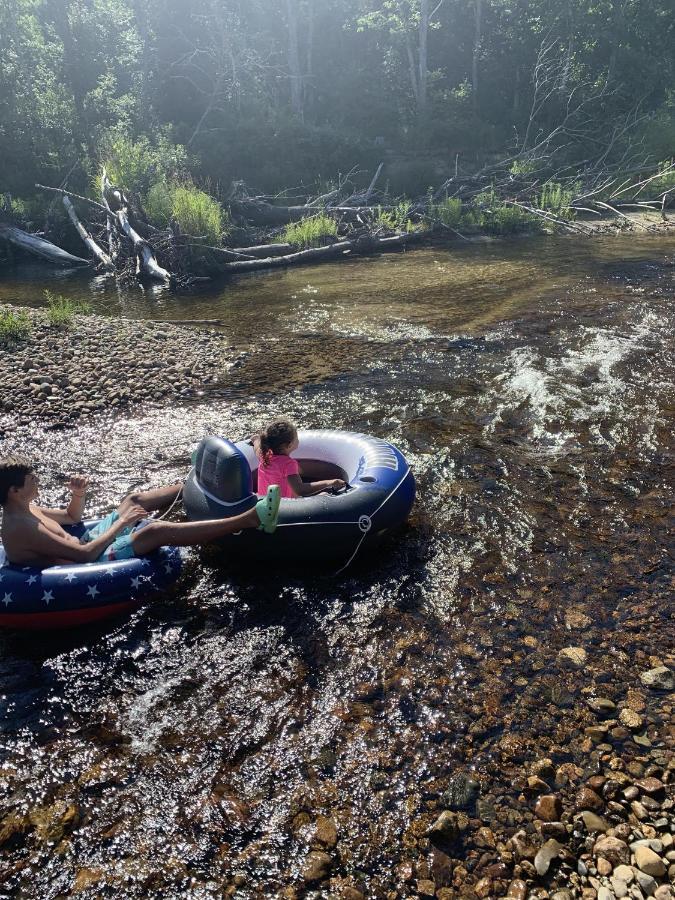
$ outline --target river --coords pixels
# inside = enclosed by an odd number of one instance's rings
[[[76,888],[85,896],[163,897],[278,896],[324,896],[307,875],[306,852],[323,848],[335,897],[343,887],[374,897],[414,896],[414,878],[457,886],[457,861],[430,845],[424,834],[454,773],[468,772],[481,784],[481,820],[495,830],[533,821],[518,805],[517,761],[545,756],[583,764],[584,698],[629,684],[672,646],[672,564],[666,530],[673,483],[675,237],[631,237],[549,238],[468,244],[253,277],[180,295],[32,268],[2,274],[0,300],[40,306],[43,288],[89,299],[96,312],[142,319],[218,318],[235,352],[245,354],[198,403],[103,417],[62,433],[32,428],[3,443],[43,459],[44,501],[60,500],[62,479],[71,470],[93,473],[93,512],[106,509],[129,488],[182,477],[194,444],[209,431],[238,438],[280,413],[307,427],[333,427],[372,433],[395,442],[409,458],[418,483],[418,499],[408,527],[370,558],[361,558],[341,577],[234,568],[211,551],[193,555],[176,595],[102,628],[75,634],[1,638],[0,815],[32,815],[31,827],[15,833],[4,852],[2,897],[57,898]],[[557,653],[569,645],[585,648],[588,660],[580,671],[560,674]],[[500,855],[472,847],[464,878],[469,883]],[[661,728],[659,707],[646,705],[649,728]]]

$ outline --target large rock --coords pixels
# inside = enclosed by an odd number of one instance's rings
[[[432,825],[427,834],[433,840],[441,840],[447,842],[453,842],[459,839],[461,834],[468,826],[468,819],[466,815],[445,810],[437,818]]]
[[[314,851],[309,853],[303,866],[302,875],[304,882],[309,884],[321,881],[327,877],[330,871],[332,864],[332,858],[326,853],[319,851]]]
[[[562,845],[554,839],[550,839],[543,845],[537,853],[534,860],[534,865],[537,872],[542,877],[547,873],[551,863],[558,855],[562,849]]]
[[[642,673],[640,677],[642,684],[653,689],[670,691],[675,689],[675,677],[670,669],[664,666],[660,666]]]
[[[557,657],[557,661],[559,665],[565,668],[576,669],[581,669],[586,665],[587,657],[587,653],[583,648],[570,646],[560,650]]]
[[[657,854],[650,847],[644,846],[637,846],[635,849],[635,858],[636,864],[641,871],[655,878],[664,876],[667,870],[665,864]]]
[[[537,801],[534,812],[537,817],[543,821],[549,822],[554,821],[559,821],[562,811],[562,804],[560,798],[555,795],[547,794],[549,795],[542,795]]]
[[[622,864],[628,864],[630,861],[630,851],[628,845],[623,841],[617,838],[608,836],[597,839],[593,848],[593,852],[596,857],[601,857],[608,860],[615,867]]]
[[[480,792],[480,784],[465,773],[458,773],[451,778],[447,789],[442,797],[442,803],[450,810],[458,810],[471,809],[475,804]]]

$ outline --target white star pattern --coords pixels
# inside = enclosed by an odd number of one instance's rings
[[[31,575],[27,580],[27,585],[31,585],[37,581],[38,577],[35,575]]]
[[[7,607],[12,601],[12,597],[11,593],[5,593],[4,597],[2,601],[5,606]]]
[[[114,568],[110,567],[106,569],[106,574],[112,577],[113,575],[114,577],[115,572]]]
[[[131,585],[133,589],[138,589],[140,585],[141,578],[139,577],[135,577],[131,579]]]
[[[97,587],[94,584],[87,589],[87,593],[93,600],[99,592]]]
[[[45,591],[42,598],[44,602],[48,605],[50,601],[54,599],[52,591]]]
[[[76,580],[76,575],[71,572],[64,576],[66,581],[70,583],[75,580]]]
[[[170,563],[166,563],[164,567],[165,569],[166,574],[170,574],[172,572],[173,568],[171,564]]]
[[[0,571],[0,581],[1,583],[4,579],[4,576]]]

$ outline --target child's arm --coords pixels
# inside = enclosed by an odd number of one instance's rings
[[[341,479],[332,479],[324,480],[308,483],[304,483],[299,474],[287,475],[287,482],[293,493],[296,497],[302,497],[311,496],[326,490],[338,490],[345,487],[345,482]]]
[[[89,481],[88,477],[80,475],[75,475],[70,478],[69,487],[71,494],[71,498],[67,509],[48,509],[43,507],[39,507],[40,511],[46,516],[52,520],[60,524],[76,524],[82,521],[84,509],[86,493],[86,489]]]

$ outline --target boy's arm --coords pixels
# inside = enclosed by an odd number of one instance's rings
[[[82,521],[86,494],[86,490],[89,480],[86,476],[79,475],[75,475],[70,478],[69,489],[71,492],[71,498],[67,509],[48,509],[43,507],[39,507],[40,511],[49,518],[62,525],[76,524]]]

